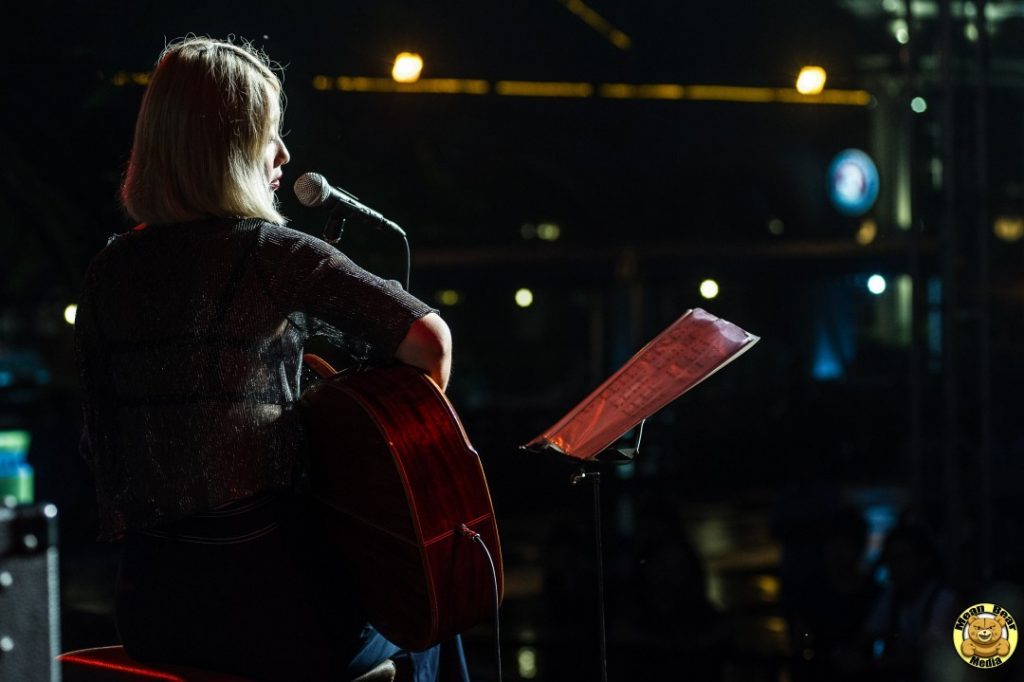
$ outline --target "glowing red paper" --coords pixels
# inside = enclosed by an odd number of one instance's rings
[[[555,424],[524,447],[536,450],[553,450],[578,459],[592,459],[614,442],[622,435],[701,382],[750,348],[760,339],[726,320],[718,318],[699,308],[689,310],[639,351],[617,371]]]

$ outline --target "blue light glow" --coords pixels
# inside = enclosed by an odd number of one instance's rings
[[[872,207],[877,197],[879,188],[879,176],[875,164],[865,152],[855,149],[847,149],[836,155],[828,169],[828,186],[830,198],[837,209],[843,214],[854,216],[864,214]]]
[[[822,331],[818,334],[812,371],[813,378],[819,380],[832,380],[841,378],[844,374],[843,365],[833,344],[829,342],[828,335]]]

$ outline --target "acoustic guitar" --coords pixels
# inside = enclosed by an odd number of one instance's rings
[[[387,639],[408,650],[423,650],[494,616],[503,591],[501,551],[491,498],[479,457],[470,443],[455,410],[433,380],[419,370],[403,365],[337,373],[320,357],[308,355],[303,360],[322,377],[301,398],[310,449],[310,491],[324,506],[336,539],[349,558],[369,620]]]

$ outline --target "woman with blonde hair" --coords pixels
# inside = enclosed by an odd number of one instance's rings
[[[449,329],[435,311],[391,282],[368,273],[325,242],[284,226],[275,195],[290,157],[280,133],[284,98],[281,83],[265,55],[247,44],[192,37],[173,42],[162,52],[143,99],[120,199],[137,227],[113,237],[89,266],[76,325],[76,345],[83,391],[83,453],[95,472],[101,540],[125,540],[115,603],[118,630],[128,653],[139,660],[188,664],[268,680],[341,680],[358,676],[399,651],[364,622],[339,558],[328,550],[301,495],[293,493],[303,480],[303,433],[296,409],[302,348],[313,335],[323,336],[363,363],[403,362],[424,370],[443,388],[448,380],[451,354]],[[417,681],[437,677],[438,647],[408,657]],[[458,642],[451,650],[455,679],[467,678]]]

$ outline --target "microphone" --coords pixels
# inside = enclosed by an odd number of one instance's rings
[[[331,186],[320,173],[308,172],[298,177],[293,186],[294,192],[301,204],[308,207],[317,207],[324,206],[334,211],[339,211],[347,217],[356,217],[362,219],[380,229],[389,229],[404,237],[405,233],[401,227],[378,212],[359,202],[357,198],[340,188]]]

